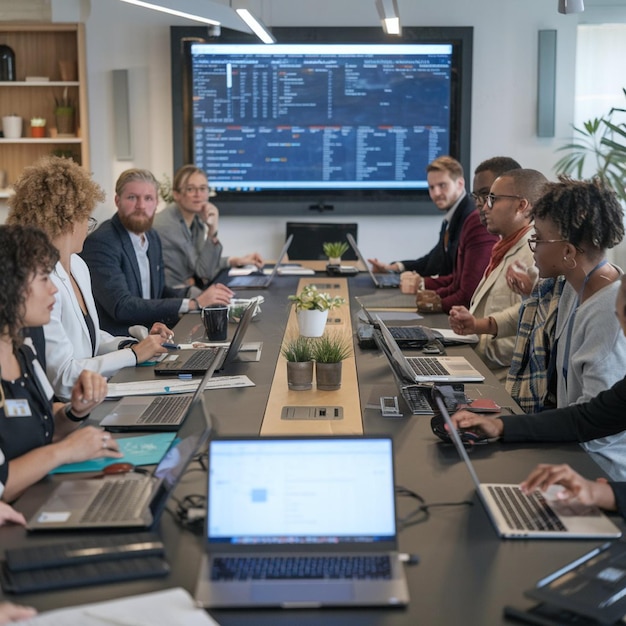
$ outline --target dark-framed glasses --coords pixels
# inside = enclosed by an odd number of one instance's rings
[[[493,206],[497,200],[504,198],[519,199],[523,199],[523,197],[518,195],[514,195],[498,194],[489,193],[486,197],[486,203],[489,208],[493,208]]]
[[[488,192],[472,192],[470,195],[476,205],[483,205],[486,201],[488,194]]]
[[[208,194],[210,190],[209,186],[205,185],[197,186],[189,185],[184,188],[184,192],[188,195],[192,195],[196,193],[204,194]]]
[[[90,234],[95,231],[98,225],[98,221],[93,217],[88,217],[87,233]]]
[[[538,244],[566,243],[568,242],[568,240],[562,239],[551,239],[545,240],[539,239],[532,235],[527,241],[530,249],[534,253]]]

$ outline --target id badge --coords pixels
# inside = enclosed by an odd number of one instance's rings
[[[5,415],[8,417],[25,417],[33,415],[30,409],[29,403],[27,399],[5,399]]]

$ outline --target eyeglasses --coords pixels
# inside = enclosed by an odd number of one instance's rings
[[[497,195],[490,193],[486,197],[486,203],[489,208],[493,208],[493,206],[497,200],[504,198],[519,199],[523,199],[523,197],[518,195],[511,195],[499,194]]]
[[[486,201],[488,194],[488,192],[477,193],[473,192],[470,195],[471,199],[472,198],[476,205],[483,205]]]
[[[206,185],[196,187],[196,186],[189,185],[184,188],[183,192],[188,195],[192,195],[196,193],[207,194],[210,188]]]
[[[542,240],[535,237],[531,237],[527,240],[530,250],[535,253],[538,244],[542,244],[563,243],[567,243],[569,240],[561,239],[556,239]]]
[[[90,234],[95,231],[98,225],[98,221],[94,218],[89,216],[88,220],[87,233]]]

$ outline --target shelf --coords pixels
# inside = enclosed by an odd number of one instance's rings
[[[27,138],[12,139],[0,138],[0,144],[79,144],[83,141],[81,137],[74,136],[70,137],[63,137],[60,136],[56,137],[34,138]]]
[[[52,86],[65,87],[77,87],[81,84],[77,81],[65,81],[67,82],[59,81],[0,81],[0,87],[48,87]]]
[[[4,199],[8,198],[13,194],[13,190],[11,189],[0,189],[0,199]]]

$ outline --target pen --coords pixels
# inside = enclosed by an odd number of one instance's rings
[[[160,345],[162,345],[162,347],[169,349],[180,349],[180,345],[167,342],[164,343]]]

